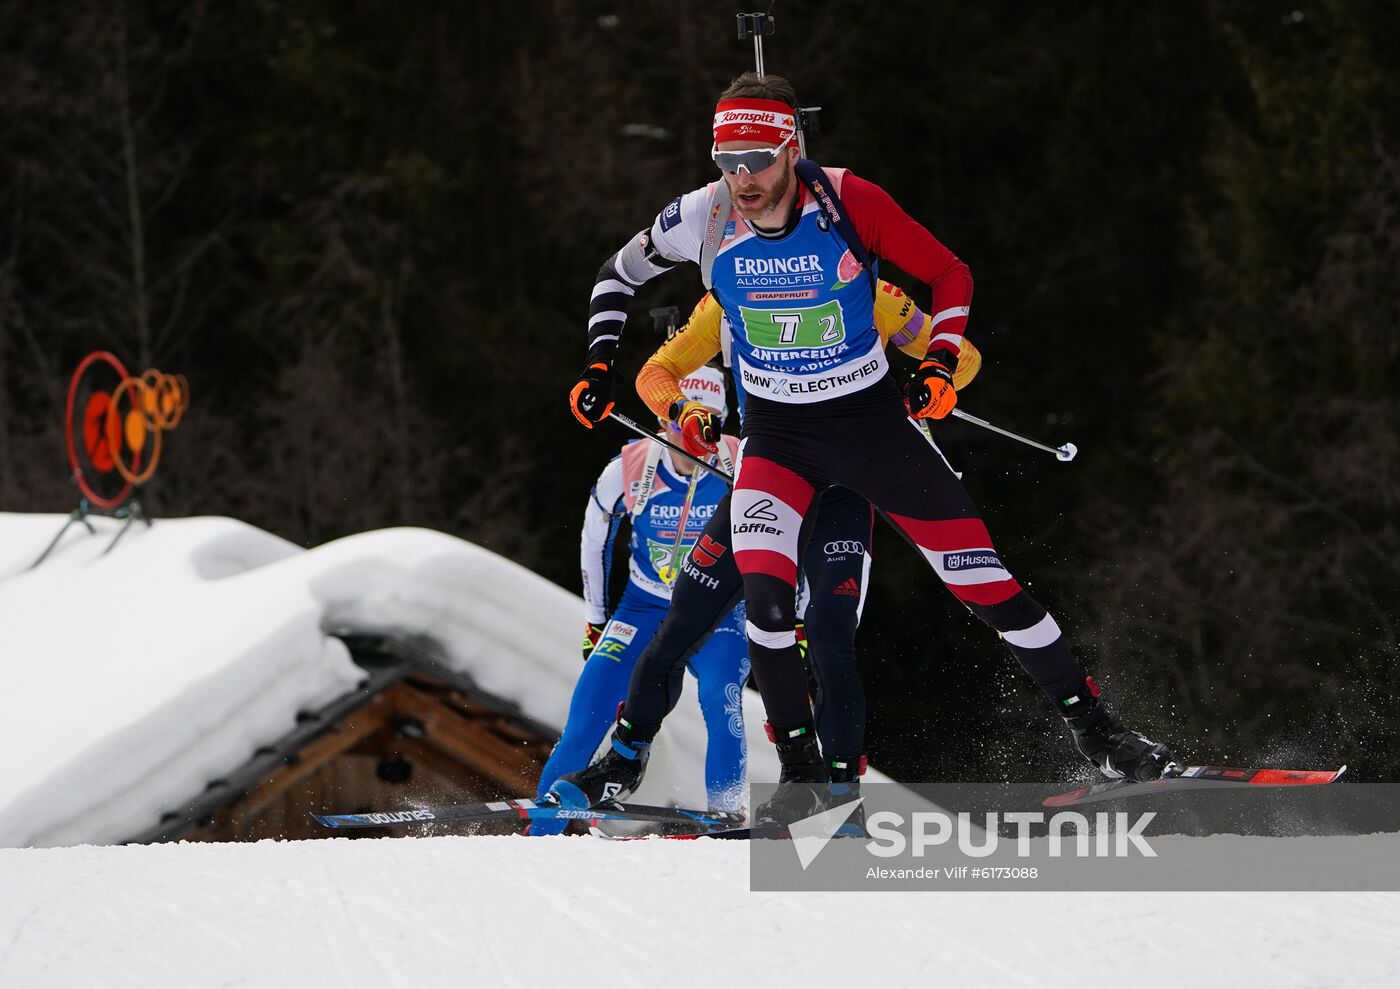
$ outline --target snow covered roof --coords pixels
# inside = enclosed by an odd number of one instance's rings
[[[577,639],[583,620],[582,599],[495,553],[439,532],[408,528],[365,532],[309,550],[227,517],[172,519],[132,527],[110,553],[106,551],[122,523],[94,516],[95,535],[75,525],[43,565],[27,570],[62,526],[65,516],[0,514],[0,658],[9,705],[0,725],[0,750],[8,755],[0,781],[0,846],[120,842],[150,829],[164,812],[189,802],[212,780],[244,764],[256,750],[292,732],[298,711],[322,707],[353,690],[364,677],[335,633],[419,635],[437,642],[444,661],[493,695],[513,702],[532,720],[561,728],[579,666]],[[686,694],[661,735],[639,800],[704,806],[704,727],[689,677]],[[757,695],[745,692],[751,782],[776,780],[777,760],[762,731],[763,712]]]

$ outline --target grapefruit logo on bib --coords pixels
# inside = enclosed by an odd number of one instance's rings
[[[848,248],[840,259],[837,272],[837,280],[833,287],[833,291],[842,289],[861,276],[864,268]]]

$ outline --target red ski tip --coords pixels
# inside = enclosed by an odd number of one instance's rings
[[[1344,765],[1335,770],[1246,769],[1216,766],[1183,766],[1177,773],[1151,781],[1136,782],[1128,779],[1119,779],[1097,783],[1066,793],[1048,797],[1042,800],[1042,807],[1065,807],[1113,799],[1126,798],[1179,790],[1228,788],[1258,786],[1293,786],[1331,783],[1342,777],[1348,767]]]
[[[1046,798],[1042,802],[1042,806],[1052,807],[1073,805],[1081,798],[1089,793],[1090,787],[1084,787],[1074,791]]]
[[[1284,785],[1300,785],[1324,783],[1330,783],[1341,777],[1347,768],[1344,764],[1339,770],[1328,771],[1269,769],[1261,769],[1248,781],[1253,784]]]

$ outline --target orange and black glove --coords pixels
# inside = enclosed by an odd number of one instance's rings
[[[670,416],[680,430],[683,445],[688,452],[697,457],[703,457],[715,454],[720,438],[721,420],[719,414],[696,401],[672,403]]]
[[[596,624],[588,622],[585,627],[585,631],[581,645],[583,658],[585,661],[589,659],[593,650],[598,644],[606,627],[606,623],[602,624]]]
[[[952,412],[957,403],[957,394],[953,384],[953,374],[957,366],[957,358],[950,352],[941,348],[927,355],[911,380],[905,386],[905,397],[910,413],[916,418],[942,419]]]
[[[576,419],[584,426],[589,429],[609,415],[614,407],[613,396],[613,371],[606,363],[599,362],[588,365],[570,394],[571,409]]]

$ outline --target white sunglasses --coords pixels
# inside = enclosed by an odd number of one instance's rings
[[[761,148],[743,151],[722,152],[718,150],[717,143],[712,146],[711,158],[724,173],[737,174],[741,169],[753,174],[757,174],[772,166],[778,160],[780,153],[791,143],[797,132],[793,131],[781,144],[773,148]]]

